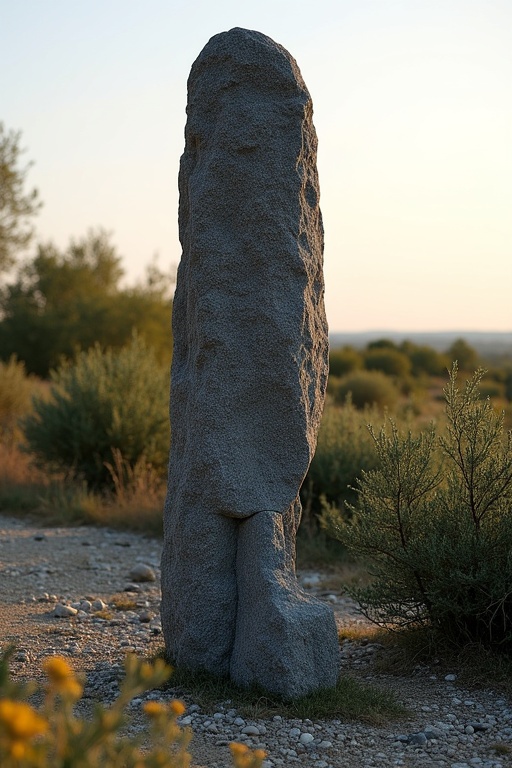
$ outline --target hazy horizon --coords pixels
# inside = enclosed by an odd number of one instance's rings
[[[383,334],[387,333],[401,335],[409,333],[416,335],[447,335],[467,333],[473,335],[489,335],[493,336],[504,335],[512,335],[512,330],[495,330],[491,329],[482,331],[474,328],[459,329],[451,328],[434,330],[426,328],[413,330],[409,329],[387,328],[366,328],[353,330],[333,329],[329,328],[329,333],[351,335]]]
[[[61,248],[98,225],[111,232],[131,282],[140,278],[156,252],[162,269],[177,265],[181,253],[177,229],[177,177],[185,124],[186,82],[192,63],[212,35],[235,26],[257,29],[283,44],[296,59],[313,98],[314,119],[319,139],[318,160],[325,231],[326,308],[331,333],[386,328],[436,332],[445,329],[508,332],[512,327],[509,293],[512,282],[512,46],[512,4],[501,0],[447,0],[443,3],[401,0],[323,0],[313,8],[301,0],[263,0],[256,6],[228,0],[189,3],[184,0],[148,0],[144,3],[50,0],[24,0],[1,7],[0,20],[2,119],[7,129],[21,130],[26,160],[36,161],[28,176],[28,186],[38,186],[44,207],[36,222],[39,239],[52,240]]]

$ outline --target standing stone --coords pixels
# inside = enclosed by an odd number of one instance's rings
[[[178,665],[229,675],[241,685],[257,684],[291,698],[336,683],[338,647],[333,611],[300,590],[295,577],[295,537],[301,514],[299,491],[315,449],[328,375],[328,339],[324,306],[323,237],[316,158],[317,139],[312,120],[312,102],[295,61],[285,49],[261,33],[237,28],[211,38],[193,65],[188,82],[187,124],[179,177],[179,229],[183,249],[173,307],[174,350],[171,383],[171,418],[172,438],[162,560],[162,622],[168,656]]]

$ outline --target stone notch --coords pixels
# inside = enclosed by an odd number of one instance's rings
[[[317,141],[312,119],[312,102],[296,62],[284,48],[259,32],[236,28],[212,38],[195,61],[189,77],[185,147],[179,170],[179,230],[183,250],[173,306],[174,344],[170,404],[172,437],[162,559],[162,615],[167,654],[178,664],[229,675],[244,686],[254,682],[290,698],[336,682],[338,647],[333,611],[300,591],[294,573],[295,537],[301,513],[299,491],[315,449],[328,375],[327,325],[324,311],[323,236],[316,157]]]

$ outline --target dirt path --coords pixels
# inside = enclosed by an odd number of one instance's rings
[[[142,656],[152,656],[163,648],[159,612],[160,595],[159,578],[161,541],[136,534],[92,527],[50,528],[0,514],[0,647],[15,642],[17,650],[13,664],[14,676],[40,678],[43,658],[54,653],[67,656],[76,670],[87,674],[84,704],[96,700],[111,701],[115,696],[125,654],[130,650]],[[466,768],[499,768],[510,764],[510,754],[495,755],[493,743],[512,744],[512,707],[499,695],[491,691],[471,692],[460,690],[455,682],[437,676],[427,669],[419,669],[412,675],[400,677],[377,676],[371,665],[377,649],[370,643],[349,642],[341,647],[340,667],[365,681],[393,688],[412,714],[406,723],[393,723],[380,727],[334,721],[322,722],[274,720],[249,722],[255,732],[247,736],[228,702],[219,702],[216,712],[203,713],[188,700],[187,722],[193,727],[193,768],[228,768],[231,764],[228,747],[230,740],[244,740],[251,746],[263,746],[269,753],[267,768],[296,765],[312,768],[366,768],[370,766],[421,765]],[[336,591],[323,590],[322,574],[301,574],[302,584],[332,605],[339,626],[363,622],[353,602]],[[154,573],[154,581],[134,581],[132,568],[143,565]],[[144,728],[139,702],[132,710],[132,733]],[[72,615],[58,619],[54,614],[57,605],[67,605]],[[427,734],[418,746],[407,740],[413,733]]]

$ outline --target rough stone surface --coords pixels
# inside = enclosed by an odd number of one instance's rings
[[[247,685],[256,682],[272,692],[288,697],[300,696],[316,688],[333,686],[336,681],[337,662],[339,654],[336,625],[332,609],[301,590],[298,586],[294,571],[286,563],[285,533],[282,516],[269,512],[261,512],[241,523],[238,536],[237,577],[239,596],[235,640],[230,667],[231,678],[238,684]]]
[[[174,348],[171,387],[172,443],[164,526],[162,619],[167,651],[177,664],[209,669],[247,683],[253,679],[286,695],[336,682],[335,631],[332,612],[301,594],[294,577],[295,534],[300,517],[299,490],[314,452],[327,383],[328,347],[323,295],[323,240],[311,99],[294,60],[286,50],[261,33],[237,28],[212,38],[194,63],[189,77],[185,151],[181,159],[179,225],[183,249],[173,307]],[[303,657],[299,666],[290,647],[299,642]],[[247,635],[258,627],[258,643]]]

